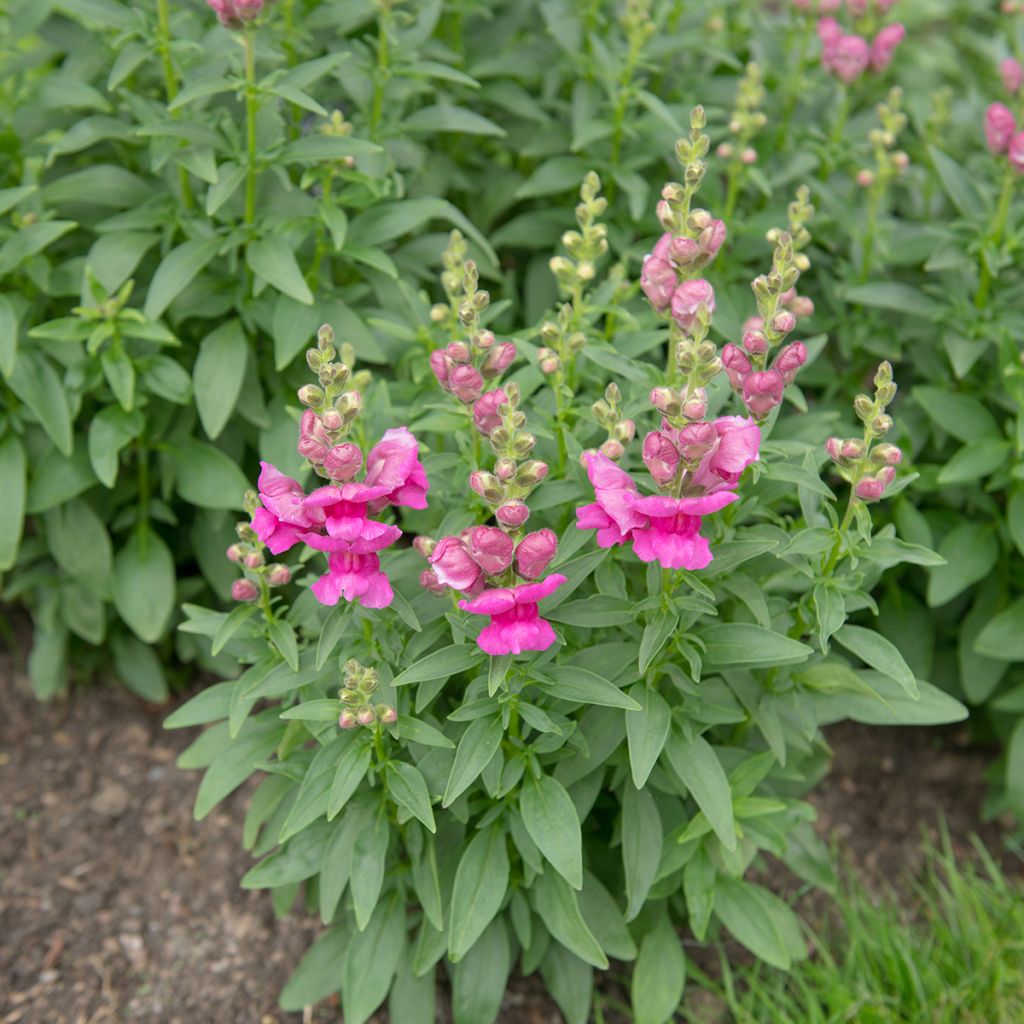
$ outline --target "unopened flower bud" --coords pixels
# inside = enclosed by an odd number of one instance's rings
[[[773,366],[782,376],[787,385],[792,382],[800,368],[805,364],[808,356],[806,346],[801,342],[794,342],[782,348],[774,361]]]
[[[642,458],[652,477],[660,487],[672,482],[677,476],[681,455],[669,434],[661,431],[652,431],[645,437],[642,449]]]
[[[357,709],[355,715],[357,722],[361,725],[368,726],[374,723],[376,719],[376,715],[372,706],[368,704],[364,704]]]
[[[650,393],[650,402],[657,409],[669,417],[677,417],[680,413],[681,405],[679,393],[667,387],[656,387]]]
[[[825,444],[825,451],[831,460],[837,462],[843,457],[842,454],[843,444],[842,439],[833,436],[828,438]]]
[[[506,482],[512,479],[516,474],[516,464],[514,460],[506,457],[502,457],[495,462],[494,472],[500,481]]]
[[[495,335],[490,330],[485,330],[477,333],[472,340],[473,346],[478,349],[484,351],[492,349],[496,342]]]
[[[344,483],[349,482],[354,479],[362,464],[362,455],[358,446],[352,443],[344,443],[335,446],[327,453],[323,461],[323,468],[333,480]]]
[[[813,301],[809,298],[804,296],[798,296],[793,299],[790,309],[798,319],[813,316],[815,307]]]
[[[425,559],[429,559],[435,548],[437,543],[434,539],[424,535],[418,535],[413,539],[412,544],[413,548]]]
[[[291,571],[288,566],[280,563],[275,563],[269,567],[266,573],[266,580],[269,586],[276,587],[287,585],[291,580]]]
[[[616,424],[613,431],[614,438],[624,444],[628,444],[634,439],[636,431],[636,426],[634,421],[630,419],[623,419]]]
[[[796,319],[792,312],[786,310],[782,310],[773,317],[771,323],[771,329],[777,333],[784,334],[790,333],[796,327]]]
[[[520,575],[531,580],[540,577],[556,554],[558,543],[557,536],[551,529],[543,529],[529,534],[516,546],[515,555],[516,565]]]
[[[482,372],[485,379],[491,379],[501,374],[514,360],[516,356],[516,347],[511,341],[495,345],[489,352],[482,366]]]
[[[237,564],[241,564],[244,554],[244,548],[239,544],[233,544],[227,548],[226,553],[228,560]]]
[[[870,397],[864,394],[856,395],[853,405],[854,410],[858,417],[863,423],[869,420],[875,415],[875,404]]]
[[[355,729],[359,723],[357,722],[356,714],[351,710],[346,708],[339,714],[338,724],[340,728],[347,730]]]
[[[768,347],[767,340],[762,331],[748,331],[743,334],[742,344],[747,353],[754,354],[762,354],[766,352]]]
[[[866,168],[858,171],[856,177],[856,182],[858,186],[865,189],[871,187],[874,183],[875,177],[872,171]]]
[[[480,397],[484,382],[481,373],[470,365],[461,364],[455,366],[451,372],[448,381],[448,388],[455,397],[466,404],[470,404]]]
[[[540,460],[531,460],[521,465],[516,476],[516,480],[520,485],[532,487],[535,486],[548,476],[549,470],[548,464]]]
[[[743,383],[742,396],[744,403],[757,418],[765,417],[773,408],[781,403],[785,386],[785,382],[781,374],[774,370],[755,372],[747,376]]]
[[[249,603],[256,601],[259,596],[259,589],[257,585],[248,579],[238,579],[233,582],[231,589],[231,595],[234,601]]]
[[[420,573],[419,580],[421,587],[438,596],[443,595],[448,588],[438,580],[438,578],[432,569],[425,569]]]
[[[538,350],[538,364],[541,372],[547,375],[551,375],[558,372],[561,368],[561,362],[556,352],[549,348],[543,347]]]
[[[504,496],[504,491],[498,478],[489,472],[478,470],[470,474],[469,483],[472,490],[490,504],[498,504]]]
[[[501,407],[508,402],[507,396],[504,390],[498,388],[481,395],[474,403],[472,409],[474,423],[478,431],[485,436],[490,436],[493,431],[502,424]]]
[[[878,438],[882,437],[892,429],[893,421],[889,415],[883,413],[873,419],[870,424],[870,431],[873,437]]]
[[[683,404],[681,410],[682,416],[689,420],[695,421],[703,419],[707,415],[708,404],[706,391],[702,388],[697,388],[693,394]]]
[[[599,446],[599,451],[612,461],[618,461],[625,454],[625,449],[621,442],[613,438],[609,438]]]
[[[746,377],[753,370],[749,359],[739,347],[730,343],[723,347],[721,358],[731,386],[737,391],[742,391],[743,383]]]
[[[251,551],[244,556],[243,563],[246,568],[253,569],[260,568],[264,563],[264,557],[260,551]]]
[[[872,502],[880,500],[884,493],[886,486],[883,481],[875,477],[866,477],[859,480],[855,487],[855,493],[857,497],[866,502]]]
[[[300,388],[297,393],[300,402],[305,405],[314,408],[321,406],[324,400],[324,394],[322,389],[316,385],[308,384]]]
[[[865,442],[859,439],[850,439],[842,442],[841,454],[843,458],[852,461],[858,461],[863,458],[866,452],[866,446]]]
[[[883,443],[876,446],[872,449],[870,458],[872,463],[879,466],[895,467],[901,463],[902,459],[902,450],[897,446],[890,443]]]
[[[394,708],[389,705],[381,703],[376,706],[375,711],[377,720],[382,724],[387,725],[395,723],[398,717]]]
[[[757,162],[758,156],[757,151],[751,147],[747,147],[742,152],[740,158],[742,163],[749,166]]]
[[[734,151],[734,147],[729,142],[723,142],[718,145],[716,149],[716,155],[724,161],[732,158]]]
[[[459,341],[455,341],[446,346],[445,352],[454,363],[468,363],[471,359],[471,353],[469,347],[465,342]]]
[[[343,424],[343,419],[340,413],[335,409],[327,409],[321,418],[324,428],[329,431],[335,431],[341,428]]]
[[[530,515],[529,508],[521,501],[510,501],[499,506],[495,511],[495,516],[500,524],[510,528],[517,528],[526,522]]]

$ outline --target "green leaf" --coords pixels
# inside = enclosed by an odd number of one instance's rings
[[[507,930],[503,920],[499,918],[493,921],[472,949],[452,970],[452,1013],[455,1024],[482,1024],[495,1021],[500,1010],[512,964],[512,957]]]
[[[739,942],[762,960],[782,970],[788,970],[794,961],[806,957],[806,948],[797,918],[787,904],[763,887],[732,878],[723,877],[718,880],[715,901],[715,913]]]
[[[9,570],[16,561],[22,536],[26,504],[27,484],[27,462],[24,450],[18,438],[11,433],[0,439],[0,478],[4,486],[4,500],[0,504],[0,573]]]
[[[433,968],[420,976],[416,976],[408,957],[403,957],[398,966],[388,999],[388,1019],[392,1021],[402,1021],[411,1024],[435,1024],[437,1017],[436,1001],[437,997],[437,985],[436,972]]]
[[[393,687],[437,679],[443,679],[476,666],[483,660],[484,654],[476,644],[461,644],[446,647],[428,654],[399,673],[392,682]]]
[[[975,650],[980,654],[1001,661],[1011,662],[1024,660],[1024,597],[997,614],[980,632],[975,642]]]
[[[662,851],[663,831],[661,820],[654,798],[647,790],[638,788],[626,783],[622,795],[622,853],[627,903],[625,920],[633,920],[641,912],[657,873]]]
[[[777,632],[758,625],[743,623],[716,623],[704,627],[698,634],[707,647],[702,660],[707,668],[718,668],[738,666],[749,667],[761,666],[770,667],[801,662],[807,659],[813,652],[812,648]]]
[[[131,412],[135,402],[135,369],[131,359],[120,344],[104,347],[100,357],[101,366],[105,377],[115,397],[124,411]]]
[[[1006,514],[1007,526],[1011,537],[1020,554],[1024,556],[1024,490],[1016,490],[1011,494],[1007,503]]]
[[[958,163],[945,153],[933,145],[927,147],[929,156],[944,190],[959,213],[966,217],[972,217],[983,205],[978,188],[972,176]]]
[[[622,691],[615,684],[588,670],[577,666],[567,665],[550,666],[546,671],[548,678],[535,676],[532,681],[556,698],[573,703],[584,703],[619,708],[629,711],[637,711],[641,707],[633,698]]]
[[[357,789],[368,771],[372,756],[372,749],[368,742],[356,739],[345,747],[337,763],[327,804],[327,817],[330,821],[337,816]]]
[[[937,687],[924,681],[920,682],[917,696],[911,697],[898,683],[879,672],[862,671],[857,673],[866,688],[872,691],[871,696],[861,692],[822,693],[814,696],[815,715],[820,725],[848,719],[874,725],[938,725],[962,721],[968,717],[968,709],[957,700]]]
[[[89,423],[88,440],[89,459],[96,476],[105,487],[112,488],[117,481],[120,452],[141,433],[145,422],[140,412],[127,413],[119,406],[112,405],[104,408],[94,415]]]
[[[482,772],[496,752],[503,736],[502,720],[498,717],[478,718],[470,724],[459,741],[442,802],[442,808],[448,808]]]
[[[917,316],[929,319],[941,311],[943,307],[920,289],[904,283],[890,280],[873,282],[845,288],[843,292],[843,297],[847,303],[894,311],[901,314]]]
[[[318,671],[326,664],[341,638],[349,622],[352,609],[352,605],[346,602],[331,609],[319,636],[316,653],[315,666]]]
[[[639,664],[639,672],[643,675],[678,627],[679,615],[674,610],[662,609],[649,621],[645,627],[640,647]]]
[[[234,636],[238,630],[256,612],[256,606],[252,604],[240,604],[229,613],[212,639],[211,654],[215,657]]]
[[[373,817],[372,823],[357,835],[353,851],[350,885],[357,928],[361,931],[367,928],[380,894],[384,878],[390,834],[390,828],[382,807]]]
[[[288,709],[279,716],[282,720],[293,720],[321,722],[337,721],[343,705],[336,699],[322,699],[305,702]]]
[[[47,700],[67,687],[67,631],[62,626],[53,631],[37,627],[33,633],[31,650],[29,654],[27,667],[30,683],[35,696],[40,700]]]
[[[80,499],[74,499],[47,512],[44,520],[48,545],[55,560],[64,572],[100,595],[107,596],[113,561],[112,543],[105,524],[88,503]]]
[[[194,811],[195,820],[200,821],[218,804],[254,773],[257,764],[266,758],[277,745],[283,733],[284,726],[279,723],[251,719],[245,722],[237,736],[226,744],[219,742],[218,751],[204,775],[196,796]]]
[[[630,691],[630,695],[638,702],[639,710],[625,716],[630,766],[634,785],[638,790],[643,788],[665,744],[671,724],[671,709],[659,692],[653,687],[638,682]]]
[[[401,901],[393,897],[388,903],[379,907],[363,932],[352,937],[345,957],[341,975],[342,1008],[345,1024],[364,1024],[386,998],[405,946],[405,911]],[[353,893],[355,893],[355,880],[353,876]]]
[[[128,690],[148,701],[155,703],[163,703],[169,699],[170,693],[163,667],[153,648],[141,643],[133,637],[117,634],[111,638],[115,673]]]
[[[399,720],[397,728],[402,740],[426,746],[447,749],[455,749],[456,745],[438,729],[426,722],[404,714]]]
[[[339,161],[350,157],[369,156],[382,152],[381,147],[369,141],[349,136],[308,135],[291,142],[283,149],[279,158],[286,163],[301,162]]]
[[[514,194],[517,199],[528,199],[568,192],[578,192],[583,179],[591,168],[587,160],[574,156],[553,156],[541,163],[519,187]]]
[[[534,907],[547,929],[556,940],[589,964],[603,970],[608,968],[608,960],[600,946],[581,915],[576,893],[559,873],[547,871],[537,878],[532,888]]]
[[[976,398],[934,386],[920,385],[913,388],[912,396],[916,403],[939,429],[965,443],[993,437],[998,439],[1000,435],[999,427],[990,411]]]
[[[11,389],[29,408],[47,435],[62,455],[70,457],[73,450],[72,426],[65,388],[49,361],[39,353],[26,351],[20,355],[8,380]]]
[[[9,377],[13,371],[18,349],[18,320],[13,307],[7,296],[0,294],[0,376]]]
[[[114,603],[122,619],[144,643],[155,643],[162,638],[169,624],[174,607],[176,592],[174,561],[170,551],[163,539],[151,529],[140,529],[133,532],[125,545],[115,556],[112,591]]]
[[[284,986],[280,996],[280,1006],[284,1011],[298,1012],[338,991],[341,986],[341,969],[348,943],[348,929],[340,927],[328,930],[318,938],[306,952]]]
[[[587,1024],[590,1017],[593,989],[593,969],[580,958],[557,943],[551,944],[541,963],[540,970],[545,984],[565,1018],[566,1024]]]
[[[868,665],[899,683],[911,697],[917,696],[918,690],[916,679],[897,648],[888,639],[873,631],[863,627],[846,624],[834,635],[837,642]]]
[[[397,804],[406,810],[426,826],[431,833],[437,830],[431,805],[431,801],[426,782],[421,772],[414,765],[401,761],[389,761],[386,766],[389,792]]]
[[[1016,723],[1008,741],[1007,746],[1005,773],[1007,792],[1013,806],[1018,807],[1024,805],[1024,718],[1020,718]]]
[[[223,243],[219,237],[188,240],[169,252],[162,260],[149,286],[144,307],[144,316],[150,320],[157,320],[174,300],[214,258]]]
[[[249,483],[237,464],[224,452],[210,444],[193,438],[186,438],[169,446],[168,450],[174,462],[176,473],[176,485],[178,492],[186,502],[203,508],[232,510],[244,508],[243,494],[249,487]]]
[[[631,981],[631,1000],[634,1024],[664,1024],[671,1019],[681,1002],[686,978],[686,963],[681,943],[667,916],[661,916],[657,925],[643,937]]]
[[[550,775],[542,774],[539,779],[529,775],[519,793],[519,805],[524,824],[531,838],[543,855],[563,878],[575,889],[582,889],[582,842],[580,825],[575,805],[564,787]]]
[[[729,782],[721,763],[709,743],[701,736],[687,742],[678,732],[672,731],[667,741],[665,751],[668,761],[707,818],[718,838],[729,852],[736,849],[736,836]]]
[[[404,130],[411,133],[453,133],[499,137],[503,137],[507,134],[503,128],[486,118],[468,109],[446,104],[438,104],[422,107],[403,119],[402,125]]]
[[[970,483],[988,476],[998,470],[1003,466],[1011,452],[1010,443],[999,438],[985,438],[965,445],[952,456],[939,472],[937,482],[942,486]]]
[[[216,439],[227,425],[240,395],[249,354],[248,342],[240,321],[235,317],[218,327],[201,341],[193,370],[193,391],[200,420],[209,439]]]
[[[450,960],[457,963],[469,951],[497,913],[505,899],[509,878],[509,863],[505,828],[497,823],[481,830],[470,840],[459,862],[453,886],[449,919],[448,946]]]
[[[937,551],[947,563],[930,569],[928,582],[927,599],[929,607],[938,607],[951,600],[973,584],[987,577],[997,562],[999,555],[999,546],[994,527],[988,523],[966,521],[956,526],[944,538]]]
[[[168,111],[173,112],[199,99],[233,90],[238,86],[235,81],[225,78],[211,78],[198,79],[191,82],[182,89],[168,106]]]
[[[163,722],[164,729],[183,728],[212,722],[227,718],[229,711],[231,693],[234,686],[234,681],[225,681],[208,687],[197,694],[170,714]]]
[[[299,656],[296,636],[293,626],[284,619],[275,619],[269,624],[268,634],[271,642],[294,673],[299,671]]]
[[[284,240],[279,238],[268,238],[250,244],[246,251],[246,262],[252,271],[264,279],[280,292],[305,305],[312,305],[313,296],[302,274],[292,250]]]

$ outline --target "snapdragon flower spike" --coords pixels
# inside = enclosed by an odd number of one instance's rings
[[[665,568],[697,570],[705,568],[714,560],[708,540],[699,533],[703,516],[713,514],[737,500],[736,490],[744,469],[759,458],[760,430],[752,420],[728,415],[709,422],[689,423],[679,427],[664,419],[661,430],[649,433],[643,445],[643,458],[662,495],[641,496],[633,478],[599,452],[585,452],[583,459],[597,500],[576,510],[578,529],[596,529],[598,546],[605,548],[630,543],[636,555],[644,562],[656,561]]]
[[[849,86],[868,71],[879,74],[887,69],[906,33],[905,26],[897,22],[878,28],[878,24],[893,4],[876,3],[871,11],[868,4],[848,4],[850,13],[855,20],[860,31],[846,32],[836,19],[830,16],[820,18],[817,23],[817,33],[822,44],[821,59],[823,67]]]
[[[265,0],[207,0],[209,6],[217,16],[221,24],[228,28],[237,29],[244,28],[246,24],[257,19],[265,7]]]
[[[265,553],[267,547],[248,521],[236,522],[236,535],[238,540],[226,549],[226,559],[242,568],[244,576],[232,582],[231,595],[233,600],[245,603],[251,603],[269,597],[267,590],[286,585],[291,581],[291,570],[287,565],[280,563],[267,564]],[[259,509],[259,500],[256,492],[250,490],[244,494],[244,508],[251,518]]]
[[[344,666],[343,684],[337,695],[344,706],[339,716],[338,723],[339,727],[346,730],[353,729],[359,726],[369,727],[379,723],[387,725],[397,721],[397,714],[393,707],[384,703],[373,704],[372,700],[379,686],[379,676],[376,669],[363,667],[356,659],[349,659]]]

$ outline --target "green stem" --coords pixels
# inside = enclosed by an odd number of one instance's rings
[[[991,230],[986,241],[996,248],[1001,244],[1010,210],[1015,186],[1015,171],[1008,163],[1002,190]],[[983,247],[980,260],[979,284],[974,298],[974,306],[979,309],[984,307],[992,280],[991,270],[985,256]]]
[[[137,439],[137,475],[138,497],[138,513],[140,526],[148,523],[149,513],[150,489],[148,453],[144,433]]]
[[[831,576],[838,562],[843,540],[849,527],[854,512],[856,501],[855,489],[856,481],[852,481],[850,496],[844,516],[838,527],[836,539],[824,569],[824,576]]]
[[[158,27],[157,32],[157,47],[161,60],[167,101],[168,105],[173,102],[179,92],[178,83],[170,50],[170,41],[169,0],[157,0]],[[188,209],[193,209],[195,202],[188,173],[185,167],[178,165],[178,171],[183,205]],[[176,119],[179,115],[179,111],[173,111],[170,116]]]
[[[729,164],[727,184],[727,192],[723,218],[726,224],[731,223],[739,195],[741,180],[742,164],[734,158]]]
[[[808,46],[814,31],[814,24],[811,18],[805,16],[803,26],[800,33],[795,66],[791,60],[786,63],[794,70],[785,77],[785,97],[783,110],[776,138],[776,146],[780,148],[787,138],[791,122],[800,93],[803,82]]]
[[[870,189],[863,246],[861,272],[861,281],[866,282],[869,278],[876,234],[879,208],[881,199],[885,186],[883,181],[878,181]]]
[[[554,384],[556,407],[556,431],[558,447],[558,479],[563,478],[567,467],[568,455],[568,447],[566,437],[566,412],[563,393],[563,376],[561,372],[555,375]]]
[[[640,42],[638,34],[634,32],[630,39],[627,59],[618,83],[618,91],[613,116],[613,131],[611,149],[611,166],[614,170],[619,164],[624,134],[624,123],[631,92],[630,87],[640,51]],[[609,202],[614,198],[615,180],[611,179],[607,186]]]
[[[840,83],[841,98],[837,115],[832,127],[829,140],[831,148],[835,148],[842,140],[843,134],[849,119],[851,103],[849,89],[844,85]]]
[[[265,579],[261,576],[259,580],[260,594],[259,601],[259,605],[265,621],[269,627],[276,619],[270,600],[270,589]]]
[[[255,209],[257,174],[257,137],[256,128],[257,108],[255,66],[255,48],[253,31],[247,27],[243,34],[245,62],[245,77],[246,83],[245,96],[247,139],[247,162],[244,223],[251,226],[255,218]]]
[[[314,291],[322,262],[327,253],[329,232],[325,225],[321,223],[318,227],[314,257],[307,278],[307,282]],[[329,168],[324,171],[322,182],[322,202],[326,204],[330,203],[332,190],[333,178],[333,172]]]
[[[374,77],[374,91],[370,123],[370,139],[376,139],[382,118],[385,86],[389,75],[390,55],[390,49],[388,33],[388,19],[386,13],[382,11],[378,23],[377,65]]]

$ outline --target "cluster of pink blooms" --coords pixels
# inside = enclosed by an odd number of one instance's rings
[[[266,0],[207,0],[210,7],[217,16],[223,26],[233,29],[240,29],[247,23],[255,20],[263,11]]]
[[[997,155],[1005,153],[1010,164],[1017,172],[1024,173],[1024,131],[1018,131],[1017,121],[1011,109],[1001,102],[995,102],[987,108],[985,122],[985,131],[987,144],[991,152]],[[1019,98],[1024,84],[1024,69],[1019,62],[1012,57],[1008,57],[1001,62],[999,68],[1004,86],[1011,95]]]
[[[846,32],[836,19],[826,16],[817,21],[817,32],[822,44],[822,65],[848,86],[867,72],[881,73],[889,66],[906,32],[905,27],[899,22],[887,25],[878,30],[870,41],[862,33]],[[889,12],[896,0],[847,0],[846,7],[852,18],[879,17]],[[829,5],[829,10],[838,10],[839,4]],[[824,10],[826,4],[822,3],[820,9]]]
[[[769,368],[758,370],[755,364],[768,353],[769,345],[764,329],[766,325],[761,317],[749,317],[744,325],[741,346],[729,343],[722,348],[722,361],[731,386],[754,416],[761,419],[782,402],[784,390],[792,382],[807,359],[807,350],[802,341],[792,342],[780,348]],[[769,326],[776,335],[787,335],[796,327],[797,317],[790,309],[782,309],[773,317]]]
[[[238,540],[226,550],[227,559],[242,568],[244,575],[232,583],[231,594],[234,600],[246,603],[257,602],[266,589],[287,585],[291,580],[291,570],[287,565],[280,563],[267,564],[265,556],[266,545],[259,539],[249,522],[243,521],[236,525]],[[256,510],[258,498],[254,492],[250,491],[245,494],[245,506],[250,515]]]
[[[715,309],[714,290],[708,281],[697,275],[716,255],[726,239],[726,228],[723,221],[713,218],[707,211],[698,209],[691,212],[679,232],[666,231],[645,258],[641,272],[641,287],[654,308],[660,313],[668,312],[682,331],[689,332],[693,327],[702,306],[710,315]],[[663,197],[659,205],[659,216],[665,226],[673,222],[668,199]]]
[[[632,477],[600,452],[587,452],[583,456],[596,501],[577,509],[577,528],[596,530],[597,543],[604,548],[629,543],[642,562],[657,562],[667,569],[704,569],[713,559],[708,540],[699,533],[703,516],[716,513],[737,499],[736,489],[744,469],[759,458],[760,430],[751,419],[726,415],[713,421],[699,421],[675,425],[666,417],[660,429],[646,435],[641,455],[661,494],[642,497]],[[666,405],[665,389],[656,389],[651,398],[657,408]]]
[[[308,407],[301,421],[298,452],[310,461],[317,474],[329,482],[306,494],[301,484],[264,461],[257,488],[261,505],[253,514],[252,530],[275,556],[301,542],[328,555],[328,571],[311,587],[319,602],[334,606],[342,597],[374,609],[388,606],[394,597],[390,583],[380,566],[379,552],[394,543],[402,533],[399,527],[370,518],[391,505],[423,510],[427,505],[428,479],[418,456],[418,443],[406,426],[390,429],[366,455],[363,480],[355,480],[363,466],[363,453],[357,445],[343,440],[360,407],[358,392],[347,390],[348,366],[334,362],[333,333],[326,325],[320,331],[318,347],[307,354],[311,366],[318,370],[321,386],[305,386],[298,394]]]
[[[497,343],[491,331],[482,331],[475,335],[471,344],[461,341],[453,342],[443,349],[435,350],[430,357],[430,365],[439,384],[464,404],[471,405],[478,400],[484,391],[485,383],[499,377],[516,358],[516,348],[512,342]]]

